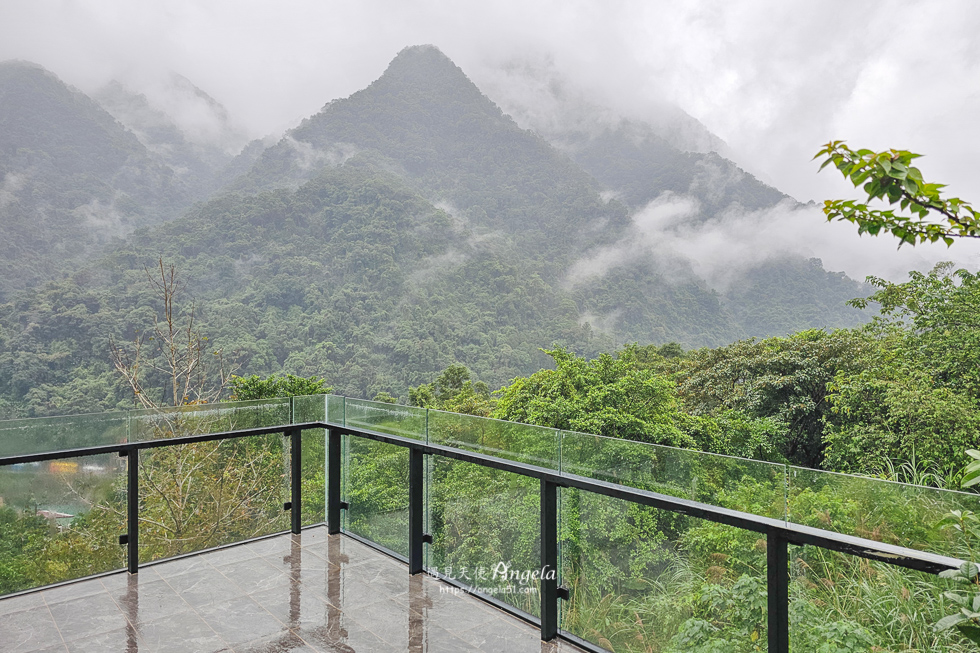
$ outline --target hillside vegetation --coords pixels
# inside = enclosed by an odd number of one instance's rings
[[[118,86],[104,89],[100,99],[139,134],[139,139],[88,98],[34,65],[4,63],[0,89],[10,127],[3,136],[3,228],[10,231],[0,309],[0,406],[7,417],[99,410],[132,404],[109,364],[110,340],[125,341],[151,325],[155,302],[143,272],[161,258],[176,265],[188,285],[182,306],[195,308],[197,326],[247,374],[323,375],[344,395],[371,397],[381,391],[400,396],[453,363],[463,363],[494,388],[551,364],[541,350],[557,344],[588,358],[630,342],[716,347],[749,336],[785,335],[804,328],[854,326],[868,317],[844,302],[868,292],[867,287],[800,258],[765,261],[733,274],[723,293],[713,289],[688,266],[651,254],[624,258],[611,268],[579,278],[571,271],[635,238],[632,214],[648,199],[686,188],[700,205],[699,221],[726,207],[764,208],[786,198],[715,154],[683,153],[641,126],[626,127],[570,151],[516,125],[435,47],[421,46],[403,49],[376,82],[347,98],[334,100],[267,149],[255,141],[227,166],[180,133],[174,121]],[[210,170],[212,177],[192,179],[174,169]],[[208,191],[234,171],[243,172],[220,191]],[[188,209],[190,201],[206,191],[211,196]]]

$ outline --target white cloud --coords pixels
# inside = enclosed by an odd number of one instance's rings
[[[434,42],[478,83],[491,88],[503,65],[546,61],[556,77],[569,79],[584,97],[625,116],[654,117],[667,102],[675,103],[728,143],[742,167],[802,201],[848,196],[851,188],[831,170],[818,175],[812,153],[833,137],[871,148],[901,147],[929,155],[920,164],[928,178],[950,184],[950,192],[980,202],[980,178],[972,158],[980,148],[980,50],[975,45],[980,26],[980,5],[970,0],[904,0],[789,2],[783,0],[697,1],[506,0],[482,2],[368,0],[357,3],[311,0],[271,3],[254,0],[158,0],[154,2],[38,0],[0,3],[0,59],[19,58],[38,62],[87,91],[115,77],[142,91],[177,71],[225,105],[254,138],[276,132],[319,110],[328,100],[346,96],[372,82],[401,47]]]
[[[698,201],[690,197],[664,193],[634,215],[632,228],[622,240],[574,263],[566,273],[566,282],[571,286],[604,275],[616,267],[639,261],[653,262],[664,274],[682,274],[688,269],[717,290],[723,291],[744,272],[764,262],[789,256],[822,259],[825,269],[845,272],[852,278],[861,280],[872,275],[903,282],[909,270],[928,271],[937,261],[948,260],[972,270],[980,269],[980,243],[960,242],[950,249],[941,244],[897,248],[897,240],[889,237],[858,236],[856,227],[848,223],[828,223],[820,208],[810,205],[800,206],[789,200],[767,210],[747,211],[734,207],[707,221],[698,222]]]

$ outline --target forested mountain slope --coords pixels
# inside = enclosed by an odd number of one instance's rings
[[[539,349],[557,342],[589,357],[624,342],[680,342],[686,347],[724,344],[748,335],[782,334],[807,327],[842,326],[863,319],[842,302],[861,293],[860,284],[801,260],[754,264],[723,292],[712,290],[689,263],[662,252],[618,253],[637,237],[636,216],[625,203],[602,196],[609,187],[541,137],[517,125],[477,89],[455,65],[433,46],[403,49],[377,81],[351,97],[331,102],[267,150],[255,141],[225,170],[248,169],[225,190],[170,223],[139,229],[90,266],[0,307],[0,398],[10,414],[48,414],[108,408],[131,400],[109,365],[110,339],[124,340],[151,325],[158,303],[142,270],[162,258],[175,264],[189,284],[184,306],[195,304],[198,326],[211,341],[240,360],[243,374],[283,372],[324,376],[339,393],[369,397],[382,390],[399,396],[455,361],[464,364],[494,387],[551,363]],[[725,201],[760,207],[783,196],[745,175],[718,191]],[[147,161],[144,145],[86,100],[78,99],[133,151],[131,160]],[[708,154],[689,166],[688,190],[697,186],[697,171],[718,158]],[[654,170],[649,150],[633,155],[636,169]],[[673,188],[651,176],[648,197]],[[664,149],[668,158],[687,154]]]
[[[123,236],[137,226],[154,223],[174,216],[189,205],[192,195],[188,186],[175,177],[173,170],[152,156],[140,141],[89,97],[65,85],[56,76],[34,64],[14,61],[0,63],[0,270],[0,301],[9,298],[11,293],[84,265],[85,258],[114,237]]]
[[[0,393],[14,405],[25,401],[35,413],[98,409],[128,398],[108,365],[109,338],[126,339],[151,325],[160,300],[151,292],[141,268],[160,256],[175,263],[189,284],[185,308],[196,299],[199,329],[253,373],[265,374],[284,369],[297,374],[326,376],[339,392],[368,396],[380,391],[403,393],[454,361],[463,361],[494,384],[548,364],[539,348],[557,341],[593,354],[614,344],[579,325],[576,304],[543,281],[540,262],[504,256],[500,242],[474,240],[467,230],[391,176],[350,164],[326,171],[297,190],[280,189],[253,196],[231,195],[208,202],[181,219],[141,233],[90,270],[5,307],[0,319]]]
[[[665,191],[690,194],[698,199],[701,219],[709,219],[734,203],[745,209],[752,210],[771,207],[788,198],[785,194],[765,184],[715,152],[706,153],[683,151],[671,145],[648,125],[622,119],[616,126],[608,126],[596,132],[578,131],[555,132],[548,134],[549,140],[568,154],[607,189],[615,193],[616,197],[633,208],[641,208]]]
[[[518,235],[512,244],[528,256],[539,257],[545,252],[568,260],[586,246],[615,238],[628,223],[626,207],[601,201],[597,182],[538,136],[521,129],[495,105],[437,47],[417,46],[401,51],[378,80],[350,97],[331,102],[263,154],[251,171],[234,186],[243,191],[282,186],[309,178],[321,169],[354,158],[399,176],[433,203],[442,204],[459,219],[467,222],[476,233]]]
[[[431,45],[403,49],[377,81],[351,97],[330,103],[267,151],[235,187],[244,190],[294,184],[322,168],[355,158],[360,162],[392,172],[469,226],[476,236],[511,237],[510,250],[520,256],[547,260],[546,277],[572,286],[582,317],[620,341],[676,339],[689,344],[720,344],[745,335],[771,335],[773,322],[739,321],[735,314],[780,312],[779,324],[791,329],[860,323],[865,317],[843,303],[868,289],[797,259],[793,284],[770,300],[756,283],[767,278],[768,263],[750,266],[727,285],[736,291],[718,295],[685,264],[665,266],[662,255],[633,256],[613,277],[568,282],[568,272],[616,244],[635,240],[634,227],[623,204],[635,210],[668,191],[690,195],[697,203],[696,222],[716,219],[723,211],[768,208],[789,199],[716,154],[683,152],[664,141],[649,125],[626,122],[598,133],[571,130],[544,134],[554,147],[528,130],[522,130],[477,89],[447,57]],[[762,306],[725,310],[732,299],[747,297],[762,301]],[[605,201],[596,191],[611,191],[617,200]],[[769,276],[779,276],[779,260]]]
[[[96,91],[93,98],[122,125],[134,134],[152,156],[172,169],[180,183],[195,197],[202,198],[215,191],[220,185],[220,174],[245,144],[246,138],[232,126],[227,111],[222,105],[179,75],[172,74],[167,89],[176,98],[172,101],[187,113],[194,113],[196,132],[190,135],[177,123],[177,119],[150,101],[145,94],[138,94],[116,80]]]

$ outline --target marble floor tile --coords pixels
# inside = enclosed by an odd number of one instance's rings
[[[542,644],[536,628],[464,593],[445,591],[449,586],[427,575],[408,576],[406,565],[348,537],[328,535],[323,527],[295,536],[285,535],[141,568],[139,575],[115,574],[0,600],[0,651],[14,653],[85,653],[92,651],[111,653],[319,653],[364,653],[402,651],[409,653],[580,653],[580,649],[566,642]]]
[[[249,594],[276,588],[288,589],[292,579],[283,570],[275,567],[263,558],[259,557],[243,561],[229,564],[217,568],[222,575],[237,585],[245,594]]]
[[[225,641],[234,646],[246,643],[271,634],[277,634],[289,631],[286,626],[249,597],[243,597],[197,609],[198,615]]]
[[[121,571],[117,573],[111,574],[100,578],[101,583],[106,590],[113,592],[121,588],[127,588],[131,586],[134,581],[140,584],[147,584],[159,581],[162,579],[153,567],[142,567],[136,575],[131,575],[125,571]]]
[[[33,593],[0,600],[0,616],[37,608],[46,605],[41,593]]]
[[[43,595],[45,601],[49,606],[57,603],[91,596],[105,591],[104,587],[99,579],[89,579],[63,585],[44,591]]]
[[[208,561],[209,555],[192,555],[173,560],[166,560],[154,562],[149,566],[143,569],[151,569],[157,573],[162,577],[170,577],[206,568],[211,566]],[[139,573],[143,573],[142,569]]]
[[[231,546],[229,547],[208,553],[206,560],[211,566],[218,567],[229,564],[251,559],[259,556],[247,546]]]
[[[142,625],[140,634],[153,653],[214,653],[218,651],[232,651],[231,647],[194,611],[190,610],[186,612],[173,615]]]
[[[138,634],[134,627],[126,627],[67,642],[67,649],[69,653],[105,653],[110,651],[121,653],[136,653],[147,650],[147,645]]]
[[[17,653],[42,650],[63,645],[63,639],[48,608],[44,605],[28,610],[24,610],[0,616],[0,651],[7,653]]]
[[[236,584],[212,567],[210,566],[172,577],[164,577],[165,582],[185,601],[193,607],[198,607],[221,602],[240,595],[242,591]]]
[[[236,653],[316,653],[318,649],[311,646],[292,630],[274,635],[267,636],[235,646]]]
[[[109,593],[103,589],[100,593],[54,604],[48,606],[60,633],[65,642],[81,639],[105,632],[126,628],[128,621],[125,614],[121,611]]]
[[[139,576],[143,576],[141,571],[137,576],[131,577],[132,581],[129,586],[110,592],[119,610],[124,613],[132,624],[138,626],[143,623],[154,621],[167,616],[189,610],[191,607],[165,580],[159,579],[145,584],[135,580]]]

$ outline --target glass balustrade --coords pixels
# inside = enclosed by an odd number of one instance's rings
[[[557,474],[598,480],[764,517],[959,558],[970,556],[970,543],[954,530],[934,527],[951,510],[980,512],[980,496],[445,412],[328,395],[0,422],[0,456],[27,456],[94,446],[114,446],[243,429],[315,422],[328,424],[300,432],[303,525],[321,523],[325,519],[326,435],[330,425],[372,431],[553,470]],[[614,651],[766,650],[767,537],[758,533],[565,486],[558,491],[559,584],[569,592],[561,606],[561,629]],[[219,441],[153,447],[139,452],[139,557],[143,563],[289,529],[291,442],[278,432]],[[127,458],[112,454],[0,464],[0,594],[126,567],[126,548],[117,539],[126,532]],[[437,454],[424,461],[424,567],[460,585],[534,616],[540,615],[541,503],[538,479]],[[909,642],[923,650],[962,650],[956,633],[934,634],[930,625],[942,616],[948,580],[811,546],[790,546],[790,621],[793,646],[813,651],[848,634],[858,647],[865,633],[888,631],[889,641]],[[342,453],[343,530],[403,556],[408,556],[409,450],[402,446],[344,434]]]

